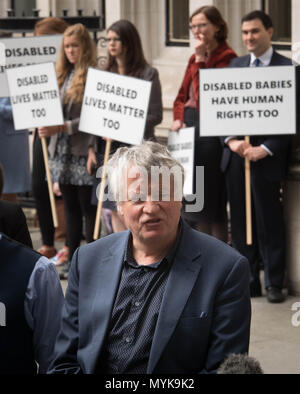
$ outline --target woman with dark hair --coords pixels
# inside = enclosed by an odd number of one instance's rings
[[[95,144],[95,136],[78,131],[80,114],[88,68],[96,66],[96,48],[88,31],[82,24],[78,23],[67,28],[64,33],[62,46],[56,66],[57,77],[63,108],[64,124],[58,126],[42,127],[38,129],[40,137],[51,137],[48,148],[50,155],[49,162],[53,181],[58,183],[65,205],[67,226],[68,254],[69,262],[80,243],[82,234],[83,216],[85,220],[85,233],[87,242],[92,242],[96,209],[91,203],[93,177],[87,171],[86,167],[89,147]],[[68,274],[69,263],[60,274],[61,278],[65,279]]]
[[[222,147],[218,137],[199,137],[199,70],[202,69],[226,67],[236,55],[226,42],[228,29],[227,25],[217,8],[213,6],[203,6],[195,11],[190,18],[190,28],[196,41],[194,48],[194,54],[190,57],[183,81],[173,105],[173,116],[174,120],[171,128],[174,132],[185,127],[195,127],[195,155],[194,160],[195,166],[204,166],[204,209],[200,212],[188,213],[184,211],[184,216],[191,225],[199,230],[212,235],[226,242],[227,238],[227,224],[226,201],[225,183],[223,175],[220,170]],[[194,187],[199,180],[194,175]]]
[[[111,25],[107,30],[107,35],[106,39],[108,50],[108,57],[107,64],[104,70],[122,75],[130,76],[152,82],[152,85],[146,122],[144,135],[144,139],[151,140],[155,140],[154,131],[154,127],[162,122],[162,98],[161,87],[159,79],[158,71],[147,63],[144,54],[140,37],[136,28],[129,20],[119,20]],[[112,210],[112,226],[114,233],[126,229],[121,217],[118,213],[114,205],[107,201],[103,203],[103,207]],[[91,166],[101,165],[101,160],[97,162],[94,150],[91,148],[89,152],[88,168],[91,172]],[[98,151],[103,158],[105,143],[101,138],[98,145]],[[112,153],[125,144],[113,141],[111,149]]]

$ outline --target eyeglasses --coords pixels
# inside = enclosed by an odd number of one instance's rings
[[[200,30],[206,27],[209,23],[202,23],[204,24],[190,25],[189,28],[192,32],[193,31],[197,29]]]
[[[105,38],[105,42],[111,43],[109,42],[115,42],[113,43],[118,42],[122,40],[119,38],[114,37],[112,38]]]

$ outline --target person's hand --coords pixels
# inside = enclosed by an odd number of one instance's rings
[[[205,61],[205,56],[207,49],[207,40],[204,35],[200,33],[196,38],[196,43],[194,47],[195,51],[196,61],[197,62]]]
[[[174,120],[171,126],[171,131],[173,131],[177,132],[182,128],[186,128],[186,125],[180,120]]]
[[[230,150],[237,154],[241,157],[244,158],[246,149],[251,148],[252,146],[252,145],[243,140],[232,139],[226,144],[229,146]]]
[[[94,174],[97,167],[97,159],[93,148],[89,148],[88,154],[87,165],[87,170],[90,175]]]
[[[257,147],[251,147],[247,148],[244,152],[244,157],[248,158],[251,161],[255,162],[260,160],[268,156],[269,154],[264,148],[260,146],[255,146]]]
[[[53,193],[57,196],[61,196],[62,194],[60,190],[59,184],[58,182],[54,182],[53,185]]]
[[[38,133],[40,138],[45,137],[50,137],[53,135],[60,133],[64,131],[64,126],[62,125],[58,125],[60,126],[56,126],[40,127],[38,129]]]

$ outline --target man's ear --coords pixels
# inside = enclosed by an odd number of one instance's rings
[[[123,216],[124,215],[123,212],[123,208],[121,203],[118,203],[117,208],[118,212]]]
[[[275,28],[271,27],[267,29],[268,34],[269,34],[270,39],[271,41],[274,33],[274,29]]]

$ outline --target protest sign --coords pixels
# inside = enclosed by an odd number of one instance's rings
[[[200,136],[242,136],[296,134],[296,66],[279,66],[277,67],[239,68],[229,68],[200,70]]]
[[[50,36],[29,37],[0,39],[0,44],[5,52],[5,61],[1,63],[1,56],[0,59],[0,97],[9,97],[9,92],[6,76],[6,70],[9,69],[28,65],[52,62],[56,62],[57,56],[59,52],[62,40],[62,35],[52,35]],[[0,55],[1,53],[1,46],[0,48]]]
[[[82,131],[122,142],[135,145],[141,143],[143,138],[151,89],[151,82],[135,78],[89,68],[82,107],[79,128]]]
[[[184,128],[186,129],[181,129],[177,132],[170,131],[168,137],[168,148],[173,157],[184,167],[185,174],[184,191],[184,195],[189,195],[193,194],[193,185],[194,163],[194,138],[195,128]]]
[[[16,130],[46,126],[62,125],[64,123],[61,104],[56,75],[55,68],[53,63],[40,64],[10,69],[7,70],[7,75],[13,113],[14,125]]]

